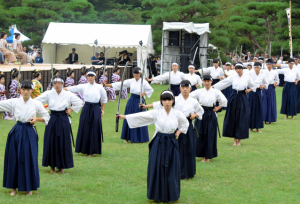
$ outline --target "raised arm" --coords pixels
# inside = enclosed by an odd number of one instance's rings
[[[18,99],[8,99],[10,100],[0,101],[0,112],[13,112],[13,109],[14,105]]]
[[[107,84],[108,86],[113,88],[114,91],[116,91],[120,90],[121,86],[121,82],[114,82],[116,83],[108,84]],[[130,83],[131,79],[126,79],[128,80],[124,80],[123,85],[123,89],[126,88],[130,88]]]
[[[155,83],[159,83],[169,79],[169,72],[165,73],[161,75],[155,77],[151,79],[148,79],[148,81],[153,81]]]
[[[231,85],[232,85],[233,79],[232,75],[231,77],[227,77],[227,78],[221,81],[220,81],[213,86],[214,88],[218,90],[222,90],[225,89]]]
[[[83,86],[86,84],[79,84],[79,85],[67,87],[64,88],[64,90],[69,91],[74,93],[78,92],[82,93],[83,89]]]
[[[144,126],[147,126],[153,124],[155,121],[156,110],[151,110],[149,111],[143,112],[127,115],[126,114],[126,119],[128,124],[130,128],[136,128]]]
[[[45,104],[49,103],[48,99],[48,95],[49,91],[47,91],[43,93],[39,96],[34,99],[34,100],[39,101],[43,104]]]

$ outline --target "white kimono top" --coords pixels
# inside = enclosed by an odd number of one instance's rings
[[[189,126],[189,123],[185,115],[181,112],[172,108],[169,113],[169,116],[167,113],[164,109],[159,109],[142,112],[134,114],[130,114],[126,116],[126,119],[128,124],[130,128],[135,128],[149,125],[154,124],[155,126],[156,132],[155,130],[154,137],[157,133],[157,132],[170,134],[175,132],[178,128],[182,133],[186,134]]]
[[[67,90],[72,92],[74,93],[78,92],[82,93],[84,98],[85,102],[94,103],[98,103],[100,100],[102,104],[103,103],[107,103],[107,95],[105,90],[101,84],[97,84],[95,81],[93,85],[89,82],[85,84],[80,84],[76,86],[67,87]]]
[[[46,109],[44,107],[41,102],[34,100],[31,98],[25,103],[22,97],[18,98],[10,99],[4,101],[0,101],[0,112],[4,112],[5,111],[14,113],[13,120],[15,121],[19,121],[24,123],[26,122],[30,122],[31,118],[35,118],[38,115],[44,119],[44,124],[47,125],[50,118],[50,116]]]
[[[217,69],[214,67],[209,67],[207,68],[203,68],[203,73],[206,74],[210,74],[213,79],[217,79],[219,77],[223,77],[224,79],[224,74],[223,69],[218,67]],[[201,71],[201,69],[198,70]]]
[[[287,68],[283,68],[285,69],[277,69],[277,71],[279,74],[283,74],[284,76],[284,81],[289,82],[294,82],[298,79],[300,79],[300,73],[297,69],[293,68],[294,69]]]
[[[260,71],[261,72],[257,75],[255,71],[254,72],[250,72],[249,76],[252,78],[256,85],[255,84],[255,88],[260,88],[260,85],[265,85],[265,89],[269,89],[268,88],[269,83],[266,76]]]
[[[187,74],[185,74],[187,79],[188,80],[190,81],[192,86],[193,86],[197,84],[199,84],[201,88],[202,86],[202,81],[199,75],[198,75],[194,73],[192,75],[189,73]]]
[[[171,71],[170,82],[170,83],[174,85],[178,85],[180,84],[182,80],[187,80],[187,76],[182,72],[178,71],[176,73],[173,71]],[[169,72],[167,72],[162,75],[157,76],[153,78],[153,83],[158,83],[162,82],[166,80],[169,80]]]
[[[189,97],[185,100],[183,96],[180,94],[179,96],[175,97],[175,102],[174,109],[182,112],[185,116],[186,117],[190,116],[190,114],[194,114],[194,113],[198,114],[198,119],[201,120],[204,113],[204,111],[202,107],[200,105],[197,100],[191,97]],[[153,102],[153,108],[156,109],[163,109],[164,107],[162,106],[160,101],[156,101],[158,102]]]
[[[253,92],[257,91],[256,90],[255,82],[253,80],[249,75],[243,74],[241,77],[237,74],[232,76],[225,78],[227,79],[222,80],[214,85],[214,88],[220,90],[222,90],[232,85],[232,89],[240,91],[247,89],[248,86],[253,89]]]
[[[50,106],[47,107],[51,110],[56,111],[63,111],[67,108],[72,108],[73,111],[77,113],[78,113],[80,109],[82,106],[82,100],[74,94],[70,92],[63,90],[61,91],[59,95],[55,89],[53,89],[45,92],[33,100],[35,100],[39,101],[43,104],[47,104],[46,103]]]
[[[130,93],[131,93],[135,94],[140,95],[141,79],[141,77],[137,82],[135,78],[132,79],[130,79],[124,80],[123,84],[123,88],[130,88]],[[150,98],[154,90],[153,89],[146,80],[143,80],[143,83],[142,92],[145,92],[148,98]],[[116,83],[112,83],[112,88],[113,86],[114,91],[120,91],[121,86],[121,82],[114,82]]]
[[[274,84],[276,81],[278,85],[279,83],[279,79],[278,72],[276,70],[272,70],[272,68],[270,72],[267,68],[266,70],[263,70],[263,72],[267,78],[267,79],[270,85],[271,84]]]
[[[194,91],[190,93],[190,97],[191,97],[198,100],[201,105],[207,107],[213,107],[217,101],[219,102],[219,106],[226,107],[227,107],[227,100],[226,98],[220,90],[214,89],[212,87],[208,90],[205,88],[199,89]]]

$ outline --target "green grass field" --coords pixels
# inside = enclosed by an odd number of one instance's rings
[[[201,163],[197,158],[197,173],[194,179],[181,181],[181,195],[178,203],[299,203],[300,198],[299,171],[300,140],[299,125],[300,118],[285,120],[285,115],[278,115],[278,121],[272,125],[266,125],[261,134],[257,133],[250,133],[250,138],[242,141],[242,147],[232,147],[233,139],[225,138],[218,138],[218,150],[219,156],[208,163]],[[25,196],[24,193],[19,193],[13,197],[9,196],[10,189],[0,188],[0,203],[151,203],[146,196],[147,182],[148,143],[138,144],[125,144],[120,138],[120,133],[115,133],[115,117],[117,101],[113,102],[108,102],[103,119],[104,133],[103,154],[92,158],[79,154],[74,154],[74,169],[65,170],[65,174],[50,174],[50,168],[41,167],[43,144],[44,125],[38,123],[39,143],[40,188],[30,197]],[[3,162],[7,135],[15,123],[11,121],[0,120],[0,167],[0,182],[2,186]],[[159,94],[168,86],[152,85],[155,91],[151,98],[146,100],[148,104],[159,99]],[[77,133],[79,115],[73,113],[72,126],[75,137]],[[280,109],[282,88],[276,88],[278,113]],[[218,117],[221,131],[225,114],[224,110]],[[124,112],[127,100],[122,100],[120,112]],[[151,139],[155,128],[152,124],[149,128],[149,134]],[[121,123],[118,130],[121,130]]]

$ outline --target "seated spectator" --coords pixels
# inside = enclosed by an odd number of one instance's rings
[[[78,64],[78,54],[74,52],[77,50],[74,48],[72,48],[72,53],[69,54],[69,57],[64,60],[68,60],[69,62],[69,64]]]
[[[43,63],[43,58],[41,56],[41,52],[37,52],[37,57],[35,58],[35,62],[38,63]]]
[[[92,65],[98,65],[100,61],[99,57],[99,53],[97,52],[94,54],[96,55],[91,58]]]

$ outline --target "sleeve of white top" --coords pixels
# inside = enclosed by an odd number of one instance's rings
[[[18,99],[7,99],[9,100],[0,101],[0,112],[13,112],[13,109],[14,105]]]
[[[169,79],[169,72],[168,72],[166,73],[165,73],[162,75],[157,76],[153,78],[153,83],[159,83],[164,81],[168,79]]]
[[[252,78],[253,77],[248,76],[248,85],[250,89],[252,89],[253,92],[256,92],[256,89],[257,85]]]
[[[210,74],[210,68],[203,68],[203,74],[205,75],[206,74]]]
[[[283,69],[277,69],[277,73],[280,74],[285,74],[285,70]]]
[[[216,91],[217,99],[218,103],[219,101],[219,106],[226,107],[227,107],[227,100],[223,93],[221,91],[217,90],[215,90]]]
[[[263,84],[265,85],[265,89],[268,89],[269,83],[267,78],[265,74],[262,76],[264,76],[263,79]]]
[[[198,89],[194,91],[189,94],[190,97],[195,99],[198,100],[199,94],[200,89]]]
[[[81,99],[73,93],[70,93],[70,98],[71,96],[70,100],[72,105],[72,107],[71,107],[73,111],[77,113],[79,112],[81,108],[83,103]]]
[[[296,74],[296,79],[300,80],[300,71],[297,71]]]
[[[102,85],[98,85],[100,86],[99,89],[101,97],[100,99],[101,103],[107,103],[107,95],[105,90]]]
[[[120,91],[121,86],[121,82],[114,82],[116,83],[112,83],[112,87],[114,91]],[[123,85],[123,90],[125,88],[129,88],[130,87],[130,83],[131,79],[126,79],[128,80],[124,80]]]
[[[281,68],[284,69],[285,68],[289,68],[289,65],[287,64],[281,64]]]
[[[126,115],[126,119],[128,124],[130,128],[136,128],[150,125],[154,123],[155,116],[156,114],[156,110],[151,110],[149,111],[132,114]]]
[[[233,78],[234,77],[230,76],[225,79],[220,81],[214,85],[213,85],[215,89],[220,90],[221,90],[225,89],[231,85],[232,85]]]
[[[189,123],[187,119],[183,113],[179,111],[177,111],[178,115],[177,113],[178,119],[178,128],[182,133],[186,134],[189,126]]]
[[[221,66],[219,73],[220,72],[219,74],[221,75],[219,76],[224,78],[224,72],[222,67]]]
[[[67,87],[67,90],[74,93],[78,92],[82,93],[83,91],[83,87],[87,84],[79,84],[79,85]]]
[[[185,74],[181,72],[181,79],[184,80],[188,80],[188,74]]]
[[[279,79],[278,72],[275,72],[275,79],[274,79],[277,84],[278,86],[279,84]]]
[[[198,119],[201,120],[202,120],[202,117],[204,113],[204,110],[201,105],[197,102],[196,104],[195,102],[195,108],[194,106],[195,109],[195,113],[198,115]]]
[[[153,89],[147,81],[144,81],[143,84],[143,89],[146,94],[149,99],[154,91]]]
[[[42,103],[39,101],[34,102],[36,103],[37,109],[38,111],[37,112],[38,116],[43,118],[44,120],[44,122],[42,122],[46,125],[47,125],[50,119],[50,116],[48,112],[44,107]]]
[[[49,103],[48,100],[48,93],[52,90],[48,90],[50,91],[47,91],[43,93],[39,96],[34,99],[35,100],[41,102],[42,104],[46,104]]]
[[[161,109],[164,107],[162,106],[160,101],[156,101],[158,102],[153,102],[153,109]]]

